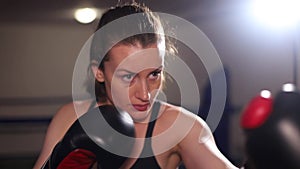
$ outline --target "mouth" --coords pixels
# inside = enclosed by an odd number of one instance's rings
[[[148,109],[149,105],[149,103],[145,104],[133,104],[132,106],[138,111],[146,111]]]

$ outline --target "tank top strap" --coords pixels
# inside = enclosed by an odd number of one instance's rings
[[[153,106],[152,111],[150,118],[150,121],[148,125],[146,134],[145,138],[149,138],[153,136],[152,135],[156,121],[157,116],[158,117],[160,106],[161,103],[159,101],[155,101]]]
[[[158,117],[159,111],[161,104],[159,101],[156,101],[153,106],[150,118],[150,121],[147,128],[146,135],[145,137],[149,139],[145,139],[144,146],[140,156],[131,168],[132,169],[150,168],[153,169],[160,169],[160,167],[156,159],[152,149],[151,142],[151,138],[155,125],[157,117]]]

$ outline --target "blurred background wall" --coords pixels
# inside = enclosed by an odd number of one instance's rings
[[[86,40],[91,36],[96,26],[96,22],[89,24],[80,24],[73,19],[72,13],[77,6],[92,5],[101,9],[117,4],[117,1],[106,0],[80,1],[47,1],[29,0],[25,1],[9,0],[1,0],[0,15],[0,75],[1,79],[0,88],[0,168],[18,168],[17,163],[26,168],[31,168],[41,148],[46,130],[50,120],[60,106],[72,100],[72,76],[75,63],[79,53]],[[279,90],[284,83],[293,82],[293,41],[295,37],[295,30],[274,30],[260,24],[248,13],[250,1],[229,0],[221,1],[193,0],[189,1],[179,0],[168,0],[162,1],[155,0],[151,1],[140,1],[152,7],[153,11],[170,13],[186,19],[203,31],[210,40],[218,53],[225,68],[228,82],[228,108],[216,132],[223,133],[227,136],[218,135],[218,142],[225,154],[235,163],[240,163],[243,159],[243,135],[239,128],[239,116],[241,110],[249,100],[263,89],[268,89],[275,93]],[[208,83],[208,75],[201,61],[195,62],[191,58],[196,57],[192,51],[179,43],[179,53],[186,62],[192,69],[198,83],[202,101],[209,98],[206,94]],[[179,95],[172,91],[177,86],[168,88],[165,92],[169,101],[177,103]],[[188,109],[199,109],[193,105],[189,105]],[[206,111],[200,106],[200,110]]]

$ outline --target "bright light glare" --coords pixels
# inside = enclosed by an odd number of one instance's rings
[[[80,8],[82,9],[77,9],[75,12],[74,16],[77,21],[81,23],[85,24],[93,22],[96,18],[97,17],[97,13],[95,9],[91,8]]]
[[[260,92],[260,96],[267,99],[270,98],[271,98],[271,92],[268,90],[263,90]]]
[[[253,8],[252,10],[254,14],[258,19],[264,23],[274,27],[289,27],[293,26],[299,22],[300,18],[300,8],[299,10],[300,4],[300,0],[254,0],[253,4]]]
[[[284,84],[282,88],[283,91],[286,92],[292,92],[296,90],[294,89],[296,89],[294,84],[288,83],[286,84]]]

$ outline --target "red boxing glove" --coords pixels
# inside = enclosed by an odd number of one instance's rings
[[[92,167],[92,166],[96,161],[96,157],[94,153],[90,151],[83,149],[79,149],[76,149],[70,153],[69,154],[66,158],[65,157],[57,167],[57,169],[67,169],[71,168],[82,169],[88,169]]]
[[[245,143],[245,147],[247,158],[246,169],[300,169],[300,102],[300,93],[297,91],[280,91],[274,99],[269,98],[257,97],[253,99],[243,113],[241,120],[241,125],[244,130],[246,138]]]
[[[270,94],[265,95],[263,94],[269,91],[262,91],[262,93],[251,100],[250,102],[244,110],[242,114],[241,121],[240,120],[242,128],[247,129],[252,129],[257,128],[263,124],[267,119],[272,111],[273,101]]]
[[[54,148],[51,155],[42,168],[43,169],[69,169],[73,168],[80,169],[89,169],[97,162],[98,167],[102,169],[116,169],[120,168],[130,154],[134,145],[135,130],[133,121],[126,112],[119,112],[115,107],[106,105],[108,106],[103,106],[90,110],[73,123],[61,141]],[[100,118],[102,114],[103,118]]]

